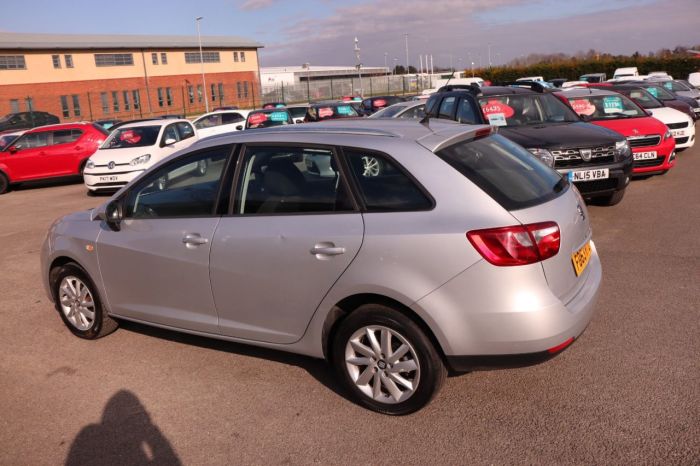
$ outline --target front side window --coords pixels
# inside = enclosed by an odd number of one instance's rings
[[[212,114],[214,115],[209,115],[201,118],[195,122],[195,126],[197,129],[201,129],[213,127],[221,125],[221,114]]]
[[[18,149],[26,149],[44,147],[50,145],[50,140],[51,132],[47,131],[42,131],[44,132],[39,132],[26,134],[22,136],[18,139],[14,145]]]
[[[194,128],[189,123],[183,122],[179,122],[175,124],[175,126],[178,132],[180,140],[188,139],[194,136],[195,134]]]
[[[477,123],[477,117],[473,107],[469,99],[464,98],[460,100],[458,105],[456,117],[456,121],[462,123],[466,123],[473,124]]]
[[[406,111],[398,117],[400,118],[405,119],[421,119],[425,117],[425,105],[418,105]]]
[[[359,187],[366,208],[368,212],[389,211],[407,211],[426,210],[432,208],[432,202],[406,173],[394,162],[384,155],[368,151],[363,151],[355,149],[345,149],[344,153],[347,158],[352,173]]]
[[[517,210],[540,204],[556,197],[564,190],[568,183],[564,178],[520,146],[499,135],[488,137],[460,143],[446,148],[438,152],[437,155],[480,188],[507,210]]]
[[[187,156],[180,157],[173,162],[155,171],[134,186],[127,195],[124,202],[124,214],[125,218],[144,219],[213,216],[220,184],[226,160],[231,152],[231,146],[222,146]]]
[[[456,98],[455,96],[445,97],[440,105],[439,114],[439,118],[444,118],[451,119],[454,112],[454,109]]]
[[[235,210],[235,214],[279,214],[345,212],[353,210],[349,193],[338,169],[335,154],[328,149],[297,147],[249,147],[246,151],[242,167]]]
[[[145,147],[155,145],[161,128],[160,126],[139,126],[137,127],[124,127],[116,129],[100,148],[103,149],[116,149],[138,147]]]

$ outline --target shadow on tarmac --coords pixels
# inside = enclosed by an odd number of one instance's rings
[[[106,404],[100,424],[89,424],[81,430],[71,445],[65,464],[69,466],[90,464],[109,465],[181,465],[182,463],[169,442],[155,424],[153,424],[148,413],[137,397],[131,391],[121,390],[112,396]]]

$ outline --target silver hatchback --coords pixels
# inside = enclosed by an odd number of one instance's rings
[[[132,181],[99,208],[62,217],[52,225],[42,249],[42,273],[46,290],[68,328],[80,338],[96,339],[115,330],[119,319],[328,359],[337,371],[341,382],[360,404],[386,414],[407,414],[421,408],[437,393],[449,370],[458,371],[520,359],[545,358],[561,351],[582,333],[592,316],[602,276],[585,205],[574,186],[519,146],[492,132],[491,127],[432,122],[356,120],[274,128],[206,138],[165,160]]]

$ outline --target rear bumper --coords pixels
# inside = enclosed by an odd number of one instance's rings
[[[437,290],[415,303],[413,307],[433,331],[448,361],[454,363],[454,369],[478,366],[511,358],[538,359],[550,350],[580,335],[585,329],[593,316],[602,280],[602,269],[595,246],[592,242],[592,253],[584,281],[577,293],[565,303],[551,292],[540,264],[517,267],[495,267],[484,261],[479,262]]]

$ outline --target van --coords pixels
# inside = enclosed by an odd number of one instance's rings
[[[613,77],[613,79],[616,79],[624,77],[639,76],[639,73],[637,67],[628,67],[624,68],[619,68],[615,70]]]

